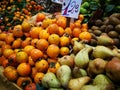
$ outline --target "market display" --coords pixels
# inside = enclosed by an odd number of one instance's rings
[[[1,16],[0,23],[0,66],[4,67],[3,74],[10,82],[15,83],[19,87],[24,90],[120,90],[120,34],[120,10],[119,3],[112,3],[113,1],[105,0],[104,2],[101,0],[83,0],[80,10],[80,12],[77,19],[71,20],[67,17],[60,15],[61,5],[55,3],[50,0],[42,0],[39,2],[32,0],[11,0],[7,1],[5,0],[0,2],[1,7],[0,8]]]

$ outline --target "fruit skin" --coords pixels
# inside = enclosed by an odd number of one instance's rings
[[[21,77],[21,76],[17,79],[16,83],[19,87],[23,89],[24,88],[29,84],[32,83],[32,79],[29,77]]]
[[[32,83],[28,84],[25,88],[25,90],[37,90],[36,85],[35,83]]]
[[[84,68],[88,65],[89,61],[89,52],[92,51],[92,47],[86,47],[82,49],[76,54],[74,61],[75,61],[75,65],[79,67]]]
[[[31,66],[27,63],[22,63],[18,65],[17,70],[20,76],[28,76],[30,74],[31,70]]]
[[[105,67],[107,63],[108,62],[100,58],[96,58],[96,59],[90,61],[88,67],[87,72],[88,70],[89,75],[93,76],[92,75],[100,74],[105,72]]]
[[[110,60],[107,64],[105,68],[106,72],[106,74],[109,78],[115,82],[119,82],[120,84],[120,59],[116,57],[113,57],[112,60]]]
[[[8,67],[4,68],[3,74],[4,74],[6,78],[10,81],[14,81],[17,80],[18,76],[18,73],[16,69],[12,66],[6,66]]]
[[[28,54],[26,52],[22,51],[18,52],[16,54],[16,61],[19,63],[27,62],[28,60]]]
[[[60,58],[58,58],[58,62],[62,65],[67,65],[71,67],[71,69],[74,65],[74,58],[72,56],[66,55]]]
[[[57,88],[61,87],[61,83],[60,82],[57,78],[55,74],[51,72],[47,72],[42,79],[42,84],[44,87],[51,88],[49,87],[53,88]]]
[[[103,74],[100,74],[96,75],[96,76],[93,80],[93,85],[97,85],[100,89],[101,90],[115,90],[115,87],[113,83],[110,79],[110,78]]]
[[[111,49],[105,46],[99,45],[97,45],[93,51],[93,55],[95,58],[99,58],[106,59],[110,58],[114,56],[114,54]]]
[[[71,90],[81,90],[81,88],[91,80],[91,78],[87,76],[85,76],[83,77],[71,79],[70,80],[68,84],[68,88]]]
[[[61,82],[62,86],[66,88],[68,83],[72,76],[72,73],[70,72],[72,72],[69,66],[67,65],[63,65],[57,70],[56,75],[59,81]]]

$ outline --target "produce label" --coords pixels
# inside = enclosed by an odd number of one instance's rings
[[[74,18],[78,18],[79,13],[82,0],[63,0],[62,7],[62,15],[68,17]]]
[[[64,0],[53,0],[51,1],[57,3],[62,4]]]

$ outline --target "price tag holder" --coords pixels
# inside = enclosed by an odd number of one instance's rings
[[[63,0],[62,7],[62,14],[63,16],[77,19],[80,11],[80,7],[82,2],[82,0]]]
[[[50,0],[53,2],[60,4],[62,4],[64,0]]]

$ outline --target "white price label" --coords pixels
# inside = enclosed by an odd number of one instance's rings
[[[79,13],[81,4],[82,2],[82,0],[63,0],[62,7],[62,15],[68,17],[74,18],[78,18]]]
[[[62,4],[64,0],[53,0],[51,1],[57,3]]]

